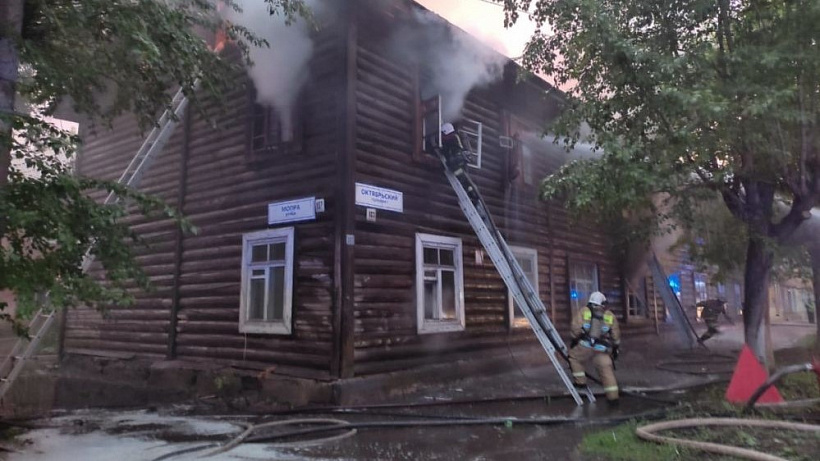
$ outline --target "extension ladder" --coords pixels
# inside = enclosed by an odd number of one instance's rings
[[[669,309],[673,322],[676,326],[681,337],[691,349],[694,345],[694,341],[697,335],[678,298],[670,286],[666,275],[656,255],[653,253],[648,261],[653,280],[656,288],[660,293],[665,306]]]
[[[471,199],[464,187],[453,172],[449,168],[443,155],[439,153],[448,180],[456,193],[459,204],[467,219],[511,293],[513,298],[521,309],[546,353],[577,405],[583,405],[583,401],[577,389],[561,363],[556,356],[556,352],[568,361],[568,348],[547,315],[546,309],[534,288],[524,273],[502,235],[494,223],[483,199],[474,184],[472,186],[475,192],[474,198]],[[587,385],[585,392],[587,399],[591,402],[595,401],[594,395]],[[465,170],[463,174],[469,179]]]
[[[189,102],[181,87],[172,99],[171,107],[165,110],[154,127],[146,138],[137,152],[116,182],[121,185],[133,188],[137,187],[144,174],[164,147],[185,111]],[[55,319],[55,312],[49,308],[44,307],[36,313],[29,325],[29,331],[35,332],[26,345],[27,338],[18,338],[11,352],[5,359],[0,367],[0,400],[3,398],[23,369],[27,361],[35,352],[43,337],[47,334]],[[81,268],[83,272],[88,271],[94,262],[93,243],[83,257]],[[104,205],[117,203],[121,198],[112,190],[103,202]],[[199,86],[198,78],[193,85],[194,91]]]

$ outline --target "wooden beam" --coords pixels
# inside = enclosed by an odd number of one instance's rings
[[[176,359],[176,344],[178,317],[181,294],[180,293],[183,251],[184,243],[184,230],[178,226],[176,230],[175,241],[174,260],[173,283],[168,331],[168,344],[167,355],[168,359]],[[193,108],[189,107],[185,114],[183,125],[184,130],[183,135],[182,153],[180,164],[180,173],[177,206],[180,211],[184,210],[185,202],[185,197],[187,193],[188,165],[190,154],[191,115]]]
[[[349,240],[355,238],[355,202],[354,191],[356,156],[355,142],[356,134],[356,96],[357,64],[357,3],[350,1],[346,10],[344,34],[346,41],[344,56],[345,73],[343,82],[345,97],[342,105],[341,142],[338,151],[338,175],[336,196],[341,203],[337,207],[334,268],[333,357],[331,364],[331,374],[342,379],[354,376],[354,336],[355,332],[354,299],[355,255],[354,243]]]

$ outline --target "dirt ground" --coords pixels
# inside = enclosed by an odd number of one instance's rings
[[[341,431],[277,439],[298,445],[281,446],[268,443],[246,443],[209,459],[240,460],[566,460],[588,461],[602,459],[581,454],[579,446],[584,435],[667,406],[661,403],[625,395],[619,408],[611,409],[604,401],[579,407],[561,394],[560,382],[548,365],[520,366],[512,372],[466,378],[421,388],[400,396],[395,405],[334,411],[328,409],[277,414],[236,414],[211,402],[199,401],[156,409],[57,411],[49,418],[24,422],[29,428],[7,430],[4,446],[13,452],[1,453],[2,459],[12,461],[79,460],[155,461],[200,459],[200,455],[239,435],[248,425],[299,418],[337,418],[359,427],[354,435],[322,444],[305,446],[305,438],[343,436],[348,433]],[[622,386],[628,393],[653,388],[652,399],[685,400],[698,399],[697,386],[729,378],[740,342],[738,332],[730,329],[709,344],[711,350],[685,351],[659,343],[626,343],[617,373]],[[813,331],[810,327],[784,327],[774,330],[781,364],[804,360],[807,355],[793,347]],[[531,364],[520,355],[528,352],[510,351],[511,359]],[[307,426],[291,426],[279,431],[288,432]],[[671,390],[682,386],[693,390]],[[276,435],[269,431],[254,435]],[[530,424],[537,418],[543,424]]]

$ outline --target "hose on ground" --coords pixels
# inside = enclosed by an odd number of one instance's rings
[[[314,444],[318,444],[343,439],[355,435],[357,431],[348,421],[330,418],[300,418],[288,420],[267,422],[250,426],[244,431],[232,440],[225,444],[201,455],[201,457],[211,457],[231,450],[245,441],[250,438],[253,433],[262,429],[292,425],[309,424],[323,424],[330,425],[320,428],[326,431],[333,431],[341,429],[346,429],[343,433],[338,435],[312,440],[305,442],[299,442],[299,445]]]
[[[744,408],[744,412],[748,412],[752,410],[756,403],[767,390],[786,376],[792,374],[801,372],[812,371],[813,367],[811,363],[803,363],[784,367],[780,369],[767,379],[752,395]]]
[[[329,418],[302,418],[262,423],[251,426],[229,441],[223,444],[211,443],[183,449],[163,455],[151,461],[163,461],[182,455],[211,449],[199,456],[203,458],[225,453],[244,443],[262,443],[271,444],[280,439],[338,431],[345,431],[333,436],[290,443],[275,443],[275,446],[297,446],[307,444],[317,444],[340,440],[355,435],[358,429],[377,428],[438,427],[494,425],[514,426],[519,425],[550,425],[573,424],[579,425],[614,424],[634,419],[658,419],[666,414],[665,408],[642,413],[595,419],[579,417],[525,418],[500,417],[459,419],[428,419],[397,421],[370,421],[352,422]],[[317,424],[318,422],[326,425],[300,429],[273,435],[251,435],[260,429],[300,424]]]
[[[638,427],[635,435],[644,440],[661,444],[669,444],[718,454],[738,457],[755,461],[788,461],[783,458],[754,450],[715,443],[658,435],[657,432],[674,429],[696,428],[706,426],[728,426],[755,427],[804,431],[820,433],[820,425],[815,425],[791,422],[733,418],[696,418],[661,422]]]

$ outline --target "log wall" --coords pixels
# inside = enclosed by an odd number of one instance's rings
[[[319,378],[330,377],[333,343],[335,213],[338,207],[336,174],[340,133],[344,126],[344,43],[342,27],[332,25],[319,32],[309,67],[310,76],[299,101],[304,129],[300,152],[273,152],[270,159],[248,156],[249,92],[243,83],[244,75],[237,75],[237,86],[227,96],[226,106],[200,94],[200,105],[189,110],[189,118],[176,131],[155,164],[146,172],[141,189],[180,206],[185,216],[198,228],[198,233],[180,236],[173,221],[131,218],[135,229],[152,244],[148,249],[139,249],[139,261],[150,276],[155,290],[147,294],[138,293],[135,305],[127,307],[111,306],[107,320],[89,309],[72,312],[67,323],[66,352],[127,351],[143,356],[166,357],[262,369],[274,366],[277,373]],[[240,334],[238,330],[241,269],[242,234],[272,228],[267,223],[267,203],[309,196],[325,199],[326,209],[315,221],[296,223],[292,335]],[[120,120],[111,131],[99,131],[85,144],[80,164],[80,173],[114,180],[137,150],[142,137],[128,120]]]
[[[459,207],[439,163],[414,160],[417,89],[414,67],[389,52],[389,30],[360,30],[357,51],[356,122],[355,129],[356,181],[403,192],[404,213],[378,211],[377,222],[367,222],[363,206],[356,210],[355,291],[355,374],[375,373],[443,359],[448,354],[481,354],[480,350],[532,338],[527,329],[509,331],[507,290],[488,257],[479,265],[474,254],[481,246]],[[483,123],[484,136],[482,168],[470,172],[510,244],[538,250],[540,294],[548,308],[554,303],[556,324],[567,331],[570,315],[567,269],[570,261],[589,261],[599,265],[601,289],[610,297],[615,310],[621,310],[620,277],[601,231],[573,220],[558,204],[538,201],[536,186],[506,182],[508,150],[499,147],[499,135],[509,135],[506,111],[501,87],[470,92],[462,115]],[[463,247],[464,283],[466,329],[457,333],[417,334],[415,287],[415,233],[427,233],[461,238]],[[535,153],[536,178],[543,178],[565,160],[546,150]],[[359,21],[371,24],[379,21],[364,15]]]

